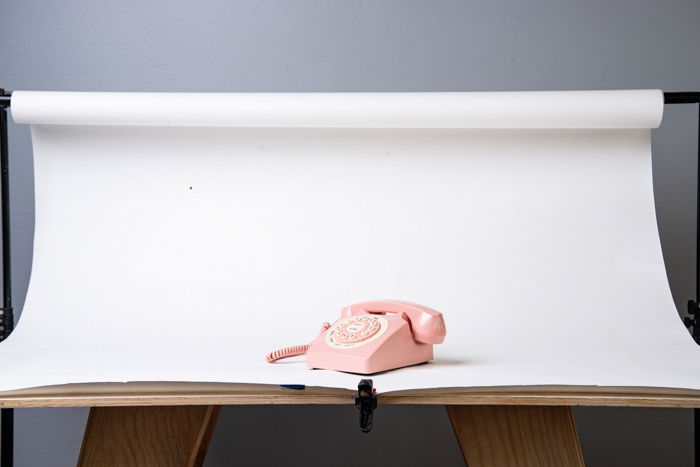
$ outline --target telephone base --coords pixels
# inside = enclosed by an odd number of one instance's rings
[[[417,363],[406,365],[399,367],[383,370],[372,373],[361,373],[349,371],[339,370],[333,370],[338,371],[349,374],[361,376],[378,376],[387,373],[391,371],[398,370],[404,368],[414,367],[430,363],[432,361],[425,361]],[[324,370],[324,368],[313,367],[312,370]]]
[[[344,354],[337,352],[327,352],[320,351],[311,353],[311,348],[307,355],[307,366],[314,368],[339,371],[361,375],[370,375],[419,364],[433,360],[433,346],[429,344],[420,344],[412,342],[403,345],[409,349],[390,349],[378,351],[368,357]]]

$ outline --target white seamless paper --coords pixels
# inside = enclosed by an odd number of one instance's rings
[[[172,381],[294,384],[354,388],[360,376],[306,368],[303,357],[267,365],[263,356],[274,348],[310,342],[322,321],[333,321],[344,304],[387,297],[422,303],[443,312],[448,330],[445,343],[435,347],[434,362],[373,376],[380,391],[423,388],[530,385],[587,385],[700,389],[700,351],[680,321],[670,295],[657,230],[652,191],[650,137],[664,110],[661,90],[504,93],[209,94],[14,92],[11,111],[15,122],[31,124],[35,160],[36,224],[32,278],[18,329],[0,347],[3,368],[0,390],[69,383],[141,381]]]

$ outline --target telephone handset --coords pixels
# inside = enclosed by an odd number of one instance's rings
[[[347,306],[341,310],[340,317],[334,324],[324,323],[320,333],[310,344],[281,349],[267,355],[268,362],[292,356],[306,354],[308,367],[364,374],[369,374],[426,362],[433,359],[433,344],[443,343],[446,333],[444,321],[441,313],[424,306],[408,302],[391,300],[365,302]]]

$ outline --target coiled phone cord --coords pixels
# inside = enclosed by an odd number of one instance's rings
[[[284,348],[276,350],[266,355],[266,361],[270,363],[280,359],[306,354],[310,344],[305,345],[301,345]],[[317,337],[323,335],[331,326],[331,324],[327,322],[324,322],[321,328],[320,332]]]

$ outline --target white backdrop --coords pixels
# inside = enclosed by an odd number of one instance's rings
[[[663,107],[661,91],[393,94],[134,94],[14,92],[12,110],[15,122],[32,124],[36,177],[36,231],[32,278],[20,325],[0,349],[4,367],[0,390],[75,382],[132,381],[198,381],[316,385],[355,388],[359,376],[305,368],[302,357],[270,366],[262,358],[273,348],[309,342],[323,320],[333,321],[344,304],[379,298],[406,299],[443,311],[449,334],[432,363],[374,376],[379,391],[419,388],[558,384],[700,388],[700,351],[679,320],[669,292],[657,231],[652,193],[650,133],[659,124]]]

